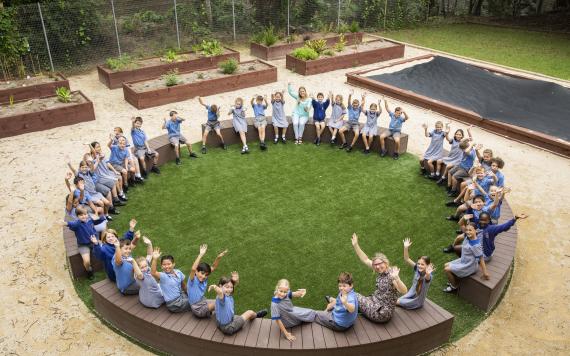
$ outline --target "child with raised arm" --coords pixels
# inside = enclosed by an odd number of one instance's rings
[[[338,149],[344,149],[345,147],[347,152],[351,152],[355,143],[358,140],[360,131],[359,118],[361,114],[364,109],[366,93],[362,93],[362,100],[361,104],[357,99],[352,100],[352,95],[355,93],[352,89],[348,97],[348,101],[349,105],[348,110],[348,121],[344,125],[338,132],[342,140],[342,144]],[[351,130],[355,133],[353,139],[350,145],[347,144],[346,139],[344,133]]]
[[[315,127],[316,133],[316,137],[314,142],[317,146],[320,145],[321,139],[321,135],[325,128],[325,123],[326,111],[330,103],[330,99],[324,100],[324,93],[318,93],[316,101],[311,95],[313,111],[313,119]]]
[[[113,205],[111,204],[112,198],[109,190],[106,190],[107,194],[105,196],[96,189],[96,180],[98,178],[91,170],[88,161],[90,162],[89,156],[87,153],[79,164],[79,170],[75,170],[69,161],[66,163],[74,175],[83,179],[85,192],[90,196],[90,200],[95,205],[103,209],[104,214],[108,217],[109,213],[118,214]]]
[[[309,113],[311,105],[311,98],[309,98],[306,88],[302,86],[298,88],[297,94],[294,91],[291,83],[288,83],[288,91],[291,97],[295,98],[296,105],[292,114],[292,119],[295,137],[295,144],[302,144],[303,135],[305,126],[308,121],[309,117]]]
[[[152,163],[151,172],[158,174],[160,174],[160,171],[157,165],[158,163],[159,155],[157,151],[151,148],[148,142],[146,134],[142,129],[143,119],[139,116],[132,118],[131,137],[133,142],[134,148],[134,156],[138,159],[141,170],[143,177],[146,177],[147,173],[146,160],[147,157],[152,159]]]
[[[161,256],[160,248],[157,247],[153,250],[151,266],[151,275],[158,281],[163,294],[166,306],[169,311],[175,313],[190,311],[190,306],[186,292],[185,275],[179,270],[174,268],[175,264],[174,257],[170,255]],[[157,262],[160,257],[162,272],[157,272]]]
[[[94,200],[91,196],[85,189],[85,182],[83,178],[79,176],[75,176],[73,181],[75,188],[73,191],[73,197],[79,201],[77,207],[81,207],[85,209],[89,213],[95,213],[101,216],[104,216],[108,221],[113,219],[109,216],[105,216],[103,208],[99,207],[94,204]],[[68,182],[66,179],[66,185]]]
[[[198,97],[199,104],[206,108],[207,112],[207,120],[202,138],[202,146],[201,150],[202,154],[206,154],[207,152],[206,144],[209,133],[214,130],[216,134],[220,139],[220,145],[225,151],[227,148],[221,133],[221,125],[219,121],[219,116],[221,111],[221,107],[214,104],[208,105],[204,103],[201,97]]]
[[[122,239],[115,242],[115,253],[112,262],[113,269],[115,273],[117,287],[122,294],[129,295],[138,294],[139,287],[134,278],[133,259],[131,255],[132,250],[131,241],[127,239]]]
[[[246,135],[248,129],[248,125],[246,119],[246,110],[243,104],[243,98],[239,97],[235,99],[234,106],[233,105],[227,115],[233,115],[232,122],[235,132],[239,134],[242,143],[242,147],[241,154],[245,154],[249,153],[249,149],[247,144]]]
[[[95,257],[103,263],[105,271],[109,280],[116,282],[116,277],[112,262],[115,254],[115,242],[119,240],[117,231],[113,229],[107,229],[102,232],[100,241],[92,236],[91,241],[93,244],[93,252]],[[133,245],[136,245],[136,241],[140,236],[140,231],[134,232],[137,222],[134,218],[129,221],[129,230],[123,235],[123,239],[133,240]]]
[[[450,186],[450,190],[447,196],[456,196],[459,192],[459,183],[464,180],[470,178],[470,171],[473,166],[476,156],[475,150],[481,147],[481,146],[467,140],[463,140],[459,146],[460,149],[463,153],[461,162],[456,166],[449,171],[448,186]]]
[[[251,104],[254,114],[254,127],[258,130],[258,134],[260,142],[260,149],[263,150],[267,149],[265,142],[266,129],[267,123],[265,112],[268,106],[267,100],[267,96],[255,95],[251,100]]]
[[[136,171],[135,167],[130,157],[130,152],[126,145],[126,138],[122,136],[118,138],[118,143],[114,145],[112,136],[110,136],[109,141],[107,145],[111,151],[109,162],[115,171],[121,174],[124,186],[128,186],[129,182],[129,176],[135,175]],[[143,182],[142,177],[135,177],[133,182],[139,183]]]
[[[189,302],[192,312],[196,317],[201,318],[209,317],[215,308],[215,301],[207,300],[204,296],[207,289],[208,279],[209,275],[216,270],[222,257],[227,253],[227,249],[218,254],[211,267],[208,263],[200,262],[207,251],[207,245],[200,245],[200,252],[193,264],[188,278],[187,289]]]
[[[444,132],[443,127],[443,122],[438,120],[435,124],[435,129],[428,133],[428,127],[426,123],[422,124],[424,131],[425,137],[431,138],[430,143],[423,156],[419,166],[425,171],[425,177],[436,180],[440,178],[440,165],[434,166],[436,162],[443,158],[443,144],[446,136],[448,136],[450,128],[449,123],[446,123]]]
[[[145,179],[142,179],[140,167],[138,160],[134,158],[132,148],[130,144],[121,127],[115,127],[110,137],[112,136],[112,145],[118,145],[120,137],[124,137],[126,142],[126,147],[130,156],[128,158],[130,163],[134,168],[134,179],[133,177],[135,183],[140,183]]]
[[[397,305],[405,309],[414,309],[421,308],[423,305],[432,281],[432,274],[435,270],[434,265],[430,263],[430,258],[427,256],[421,256],[415,263],[409,256],[409,248],[412,244],[411,240],[408,238],[403,241],[404,247],[404,261],[414,269],[414,277],[412,285],[406,294],[400,297],[397,301]]]
[[[329,130],[331,134],[331,140],[330,142],[333,146],[336,142],[336,136],[339,130],[345,125],[343,120],[346,114],[346,107],[343,102],[343,96],[338,94],[334,97],[332,92],[329,92],[329,98],[332,102],[332,111],[331,116],[328,123]]]
[[[445,164],[445,168],[441,175],[441,178],[437,182],[438,185],[444,185],[448,179],[448,173],[452,168],[460,163],[463,155],[462,151],[459,147],[460,144],[464,139],[464,133],[462,129],[458,129],[454,134],[453,139],[449,139],[448,133],[446,133],[446,138],[451,146],[449,153],[447,156],[437,161],[437,170],[441,172],[441,168],[442,164]],[[471,127],[467,127],[467,131],[469,138],[465,140],[472,140]]]
[[[286,144],[286,132],[289,125],[285,114],[284,107],[285,102],[284,97],[284,90],[278,91],[272,94],[271,98],[272,110],[272,123],[274,130],[274,144],[277,144],[279,139],[279,130],[281,127],[281,139],[282,143]]]
[[[292,306],[292,298],[303,298],[306,293],[306,289],[299,289],[293,293],[290,289],[290,282],[284,278],[278,281],[275,289],[274,296],[271,301],[271,319],[276,321],[283,335],[290,341],[294,341],[296,337],[286,329],[302,324],[304,322],[313,322],[317,313],[311,309]]]
[[[90,152],[92,163],[91,165],[93,173],[97,175],[99,179],[95,186],[103,185],[111,189],[112,197],[114,206],[121,206],[120,202],[124,202],[128,200],[125,194],[124,194],[122,178],[121,174],[112,167],[105,158],[102,148],[99,142],[95,141],[89,144]]]
[[[143,241],[147,247],[147,256],[139,256],[133,262],[133,266],[136,282],[139,286],[139,300],[142,305],[149,308],[159,308],[164,303],[164,299],[161,288],[150,272],[150,265],[152,258],[153,248],[151,240],[146,237],[143,237]]]
[[[339,293],[336,299],[329,296],[324,297],[328,302],[327,306],[324,311],[320,311],[316,312],[315,321],[319,324],[335,331],[344,331],[353,326],[358,314],[358,302],[356,294],[353,289],[353,283],[352,274],[347,272],[341,272],[338,278],[338,285]]]
[[[386,110],[390,118],[390,121],[388,131],[383,132],[380,136],[380,145],[381,147],[380,156],[384,157],[387,153],[385,142],[386,137],[393,137],[395,143],[395,147],[393,157],[396,161],[399,157],[401,131],[403,123],[410,119],[405,111],[403,111],[401,107],[396,107],[394,112],[390,111],[388,102],[385,97],[383,99]]]
[[[374,137],[378,135],[378,118],[381,113],[380,102],[378,100],[378,104],[374,103],[370,104],[369,110],[365,110],[364,113],[367,119],[366,123],[362,129],[362,139],[364,143],[365,147],[363,154],[370,154],[370,147],[373,143]],[[364,99],[363,101],[363,107],[364,105]]]
[[[221,277],[217,285],[210,285],[208,291],[214,290],[217,294],[215,304],[217,327],[224,335],[232,335],[238,332],[244,326],[246,321],[252,320],[256,318],[262,318],[267,314],[267,310],[262,310],[256,313],[252,310],[247,311],[241,315],[237,316],[234,315],[234,303],[233,294],[235,286],[239,283],[239,274],[235,271],[231,273],[231,278]]]
[[[170,111],[169,116],[169,120],[165,119],[163,121],[162,129],[166,129],[168,133],[169,141],[172,147],[174,148],[176,156],[176,164],[179,165],[181,164],[180,155],[180,144],[186,144],[189,153],[189,157],[197,158],[197,156],[192,150],[191,144],[187,140],[181,133],[180,125],[185,119],[178,117],[178,113],[175,111]]]

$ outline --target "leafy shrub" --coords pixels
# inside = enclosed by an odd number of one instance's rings
[[[254,34],[251,40],[256,43],[263,44],[269,47],[276,43],[278,41],[278,37],[273,26],[269,26],[269,27],[265,29],[258,33]]]
[[[176,70],[172,70],[162,76],[163,81],[164,79],[165,84],[167,87],[174,86],[178,84],[179,84],[180,80],[178,76],[178,71]]]
[[[299,59],[307,61],[308,60],[314,60],[318,58],[319,54],[312,48],[304,46],[304,47],[299,48],[295,49],[292,53],[292,56]]]
[[[178,56],[175,50],[169,49],[166,53],[164,57],[165,61],[170,63],[175,62],[177,61],[178,57]]]
[[[66,87],[60,87],[56,89],[56,94],[59,102],[68,103],[71,101],[71,91]]]
[[[166,16],[161,15],[151,10],[144,11],[140,11],[136,13],[131,16],[126,18],[122,24],[122,28],[125,33],[141,35],[150,34],[157,30],[158,27],[165,22]]]
[[[209,26],[207,13],[204,1],[183,3],[178,0],[176,8],[178,19],[179,30],[184,39],[193,44],[199,43],[203,38],[210,38],[211,34],[211,30]],[[174,6],[169,13],[170,18],[174,19]]]
[[[327,44],[326,40],[322,39],[316,39],[314,40],[310,40],[305,42],[305,46],[314,50],[317,54],[321,54],[327,48]]]
[[[236,59],[232,58],[229,58],[229,59],[220,63],[219,66],[222,71],[222,73],[227,74],[232,74],[236,71],[238,67],[238,63]]]
[[[340,34],[338,42],[334,45],[334,49],[336,52],[340,52],[344,50],[346,46],[347,41],[346,40],[344,34]]]
[[[353,33],[359,32],[360,30],[360,28],[358,22],[354,21],[352,21],[349,27],[349,31]]]
[[[199,44],[192,46],[193,51],[197,54],[200,54],[207,57],[220,55],[223,54],[223,48],[220,42],[216,40],[208,41],[204,40]]]
[[[296,41],[297,40],[297,36],[294,34],[292,34],[288,36],[285,39],[286,43],[292,43]]]
[[[334,51],[331,49],[327,49],[321,54],[329,56],[333,56],[335,55],[335,51]]]
[[[136,67],[136,64],[134,63],[134,59],[127,54],[124,54],[118,57],[113,57],[109,58],[106,60],[106,64],[111,70],[116,71],[126,69],[130,69]]]

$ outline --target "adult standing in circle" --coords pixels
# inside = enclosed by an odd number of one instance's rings
[[[381,253],[377,253],[370,259],[361,249],[358,242],[358,237],[355,232],[352,236],[352,244],[354,249],[360,260],[377,274],[376,281],[376,290],[369,296],[365,297],[357,293],[359,312],[363,314],[366,318],[374,322],[383,323],[388,322],[392,317],[398,297],[398,293],[403,294],[407,292],[407,288],[403,282],[399,279],[399,268],[395,266],[390,268],[389,261],[385,255]]]
[[[305,126],[309,118],[309,111],[311,106],[312,100],[308,95],[305,87],[300,86],[297,93],[294,92],[291,83],[288,83],[288,91],[291,96],[296,100],[296,104],[292,114],[292,119],[295,137],[295,144],[302,144],[302,139]]]

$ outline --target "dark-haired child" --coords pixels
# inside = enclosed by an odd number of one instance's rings
[[[378,135],[378,118],[382,111],[380,105],[380,100],[377,105],[375,102],[370,105],[369,110],[365,110],[364,113],[367,119],[365,124],[362,129],[362,139],[365,145],[364,154],[370,154],[370,147],[373,143],[374,137]],[[363,107],[364,105],[364,99],[363,101]]]
[[[450,188],[449,196],[456,196],[459,192],[459,183],[464,180],[470,178],[470,171],[473,166],[476,156],[475,149],[481,147],[481,146],[467,140],[463,140],[460,144],[459,147],[463,152],[462,160],[461,160],[460,164],[451,169],[448,173],[448,185]]]
[[[185,143],[189,153],[189,157],[197,158],[197,156],[192,150],[191,144],[187,140],[181,133],[180,125],[185,119],[178,117],[178,113],[175,111],[170,111],[169,116],[169,120],[164,119],[163,123],[162,128],[167,130],[170,144],[174,148],[176,156],[176,164],[179,165],[181,164],[180,155],[180,145]]]
[[[111,263],[116,277],[116,285],[120,292],[125,295],[129,295],[138,294],[139,287],[134,278],[133,259],[131,255],[132,250],[131,241],[127,239],[122,239],[114,242],[115,249],[115,253]]]
[[[324,101],[324,95],[325,94],[318,92],[316,101],[311,94],[313,113],[313,119],[315,127],[316,133],[316,137],[314,142],[317,146],[320,145],[321,139],[321,135],[325,128],[325,123],[326,111],[330,103],[330,99]]]
[[[337,94],[335,97],[332,92],[329,92],[329,99],[332,103],[331,107],[332,107],[331,117],[330,118],[327,125],[331,134],[331,140],[330,142],[333,146],[336,142],[336,136],[338,132],[344,125],[344,116],[347,114],[342,95]]]
[[[434,265],[430,263],[430,258],[427,256],[421,256],[415,263],[409,256],[409,248],[413,242],[408,238],[403,241],[404,249],[404,261],[414,269],[414,277],[412,285],[406,294],[400,297],[397,301],[397,305],[398,305],[405,309],[417,309],[422,307],[428,292],[432,279],[432,274],[435,270]]]
[[[306,289],[299,289],[294,292],[290,291],[290,282],[286,279],[280,279],[277,284],[274,292],[274,296],[271,301],[271,319],[276,321],[282,334],[290,341],[293,341],[297,338],[291,333],[287,329],[294,327],[303,323],[304,322],[313,322],[317,313],[311,309],[292,306],[292,298],[303,298],[306,293]]]
[[[281,127],[281,137],[282,143],[286,143],[286,132],[289,125],[285,113],[284,106],[285,102],[284,97],[284,90],[278,91],[272,94],[271,98],[272,110],[272,123],[274,130],[274,144],[278,144],[279,134],[279,130]]]
[[[217,285],[210,285],[207,291],[215,290],[217,295],[215,304],[217,327],[224,335],[233,335],[245,326],[246,321],[252,320],[256,318],[262,318],[267,314],[267,310],[262,310],[256,313],[252,310],[248,310],[241,315],[235,317],[234,310],[234,302],[233,295],[234,289],[239,282],[239,274],[235,271],[231,273],[231,278],[221,277]]]
[[[462,129],[458,129],[454,134],[454,138],[450,139],[448,133],[446,133],[446,138],[451,146],[448,156],[437,161],[437,170],[441,172],[441,165],[445,163],[445,168],[441,175],[441,178],[437,182],[438,185],[444,185],[448,179],[448,173],[452,168],[460,163],[462,159],[463,154],[459,146],[465,135]],[[466,140],[472,140],[471,127],[467,127],[467,131],[469,138]]]
[[[499,157],[494,157],[491,161],[491,169],[489,173],[493,175],[497,178],[496,179],[495,185],[500,188],[504,186],[505,182],[505,178],[503,172],[502,174],[501,169],[503,169],[504,165],[504,161]]]
[[[325,311],[317,311],[315,321],[319,324],[335,331],[344,331],[350,328],[354,323],[358,314],[358,301],[355,293],[353,289],[353,283],[352,274],[347,272],[341,272],[338,278],[338,285],[339,293],[336,299],[331,297],[326,297],[328,304]]]
[[[209,317],[215,308],[215,302],[207,300],[204,296],[207,289],[208,279],[209,275],[216,270],[222,257],[227,253],[227,250],[222,251],[216,258],[211,266],[201,260],[207,251],[207,245],[200,245],[200,252],[193,264],[189,274],[187,286],[188,298],[192,313],[199,318]]]
[[[352,89],[348,97],[349,106],[348,109],[348,120],[342,128],[338,132],[341,138],[342,144],[339,148],[342,149],[346,148],[346,152],[351,152],[354,145],[358,139],[360,131],[359,118],[361,114],[364,109],[366,93],[362,93],[361,103],[356,99],[352,100],[352,95],[355,93]],[[354,135],[353,139],[350,145],[347,144],[346,139],[344,133],[350,130],[353,130]]]
[[[206,144],[209,133],[213,130],[220,139],[221,143],[220,144],[223,149],[227,149],[223,137],[221,133],[221,125],[219,121],[219,117],[221,109],[221,107],[214,104],[210,105],[204,103],[201,97],[198,97],[198,100],[201,105],[206,108],[207,112],[207,120],[202,138],[202,146],[201,150],[202,154],[206,154],[207,152]]]
[[[121,174],[124,186],[124,187],[128,187],[129,175],[132,175],[136,173],[136,170],[130,158],[130,151],[126,145],[126,138],[122,136],[118,139],[118,144],[113,144],[113,139],[111,135],[107,146],[110,148],[111,152],[109,159],[109,162],[115,171]],[[142,177],[135,177],[134,181],[139,183],[143,181]]]
[[[515,214],[514,218],[502,224],[493,224],[489,213],[484,212],[480,215],[478,235],[480,235],[480,239],[482,240],[483,252],[485,261],[488,262],[491,260],[495,249],[495,240],[498,235],[503,232],[507,231],[520,219],[526,219],[528,216],[525,214]]]
[[[258,134],[260,142],[260,146],[261,150],[266,150],[265,138],[267,122],[265,114],[265,110],[268,108],[267,96],[256,95],[256,96],[252,98],[250,103],[252,107],[254,115],[254,127],[258,130]]]
[[[147,247],[147,256],[139,256],[133,263],[133,267],[136,281],[139,286],[139,300],[145,307],[152,308],[159,308],[164,303],[164,299],[162,292],[158,283],[152,276],[150,272],[150,265],[152,258],[153,249],[152,242],[147,237],[143,237],[143,241]]]
[[[93,199],[89,193],[85,189],[85,182],[83,178],[76,175],[73,181],[75,188],[73,192],[73,197],[79,201],[77,207],[81,207],[85,209],[89,213],[95,213],[99,215],[104,217],[109,220],[112,220],[112,218],[105,216],[103,208],[95,205]],[[66,183],[69,188],[69,183],[66,178]]]
[[[102,148],[99,142],[95,141],[89,145],[92,162],[91,164],[92,170],[98,178],[96,185],[97,188],[101,185],[108,187],[111,187],[111,191],[113,203],[114,206],[120,206],[122,201],[123,202],[128,200],[123,190],[122,176],[117,172],[114,169],[105,158]]]
[[[147,137],[145,133],[142,129],[143,119],[139,116],[132,118],[131,137],[133,142],[134,148],[134,156],[138,159],[141,170],[143,176],[147,176],[146,159],[147,157],[152,159],[152,163],[151,172],[158,174],[160,174],[160,171],[157,165],[158,163],[159,155],[157,151],[151,148],[148,142]]]
[[[435,129],[428,133],[428,127],[426,123],[422,124],[425,136],[431,138],[430,143],[424,154],[420,163],[421,166],[426,173],[426,177],[433,179],[439,179],[440,173],[440,166],[434,167],[434,163],[443,158],[443,145],[445,137],[448,135],[450,127],[448,122],[445,127],[445,131],[443,131],[443,122],[438,120],[435,124]],[[427,164],[423,167],[424,162]]]
[[[384,97],[383,99],[386,110],[390,118],[390,121],[388,131],[383,132],[380,136],[380,145],[381,147],[380,156],[384,157],[387,153],[385,142],[386,137],[393,137],[395,144],[395,148],[393,156],[394,160],[399,158],[400,143],[401,131],[403,123],[409,120],[407,113],[403,111],[401,107],[396,107],[394,112],[390,111],[388,102]]]
[[[185,275],[179,270],[174,268],[175,266],[174,257],[170,255],[161,256],[160,250],[158,247],[154,249],[152,256],[151,269],[151,275],[158,281],[163,294],[166,306],[169,311],[175,313],[189,311],[190,309],[186,292]],[[162,272],[157,272],[157,261],[160,257]]]
[[[112,197],[109,189],[104,190],[107,194],[105,196],[96,189],[96,179],[99,179],[91,170],[88,162],[91,162],[87,153],[85,159],[80,162],[78,172],[74,169],[70,162],[66,163],[75,176],[83,178],[85,191],[89,194],[90,200],[97,206],[103,208],[103,211],[106,217],[110,220],[109,213],[119,213],[111,203]]]
[[[119,145],[119,140],[124,137],[125,141],[125,145],[127,149],[129,154],[128,158],[129,160],[129,164],[134,168],[133,174],[133,178],[135,183],[141,183],[145,180],[142,177],[140,167],[138,160],[134,158],[134,153],[127,137],[125,136],[121,127],[115,127],[113,133],[114,134],[110,134],[110,138],[112,142],[112,145]]]

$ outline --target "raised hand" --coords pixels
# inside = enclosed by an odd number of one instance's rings
[[[134,228],[135,228],[137,224],[137,220],[134,218],[132,218],[129,222],[129,224],[130,230],[134,230]]]
[[[144,235],[142,239],[144,241],[142,242],[146,245],[150,245],[151,244],[151,240],[147,237],[145,236]]]
[[[119,248],[120,248],[120,242],[117,238],[113,243],[113,244],[116,249]]]
[[[529,216],[527,214],[523,213],[515,215],[515,218],[518,219],[525,219]]]
[[[209,292],[215,289],[216,287],[216,285],[210,285],[208,288],[208,292]]]
[[[155,247],[153,250],[152,257],[154,259],[159,259],[161,255],[161,252],[159,247]]]
[[[427,276],[428,275],[431,275],[436,269],[436,268],[431,262],[426,268],[425,272]]]
[[[298,289],[297,292],[300,298],[303,298],[304,297],[306,293],[306,289]]]
[[[422,128],[427,129],[428,127],[429,126],[425,123],[423,123],[422,126]]]
[[[202,255],[202,256],[206,254],[207,250],[207,244],[202,244],[199,249],[199,254]]]
[[[469,220],[473,219],[473,214],[465,214],[463,217],[464,220]]]
[[[67,172],[65,178],[67,180],[69,180],[73,178],[73,173],[71,172]]]
[[[483,147],[483,145],[481,144],[477,144],[476,146],[475,144],[475,149],[478,150],[482,149]]]
[[[344,304],[346,304],[348,300],[348,298],[346,293],[342,292],[340,296],[341,302]]]
[[[136,239],[140,239],[141,235],[141,234],[140,230],[137,230],[134,234],[134,238]]]
[[[98,244],[98,241],[95,235],[91,235],[90,238],[91,242],[96,245]]]
[[[398,267],[395,266],[391,268],[390,275],[393,279],[397,279],[399,278],[399,274],[400,270]]]
[[[351,241],[352,241],[352,245],[354,246],[358,245],[358,237],[356,233],[353,233]]]
[[[407,238],[403,240],[404,249],[405,248],[409,248],[412,244],[412,242],[410,238]]]
[[[224,250],[217,255],[218,258],[221,258],[225,256],[228,252],[228,250],[226,249]]]
[[[233,271],[232,273],[231,271],[231,279],[237,282],[238,280],[239,282],[239,275],[237,271]]]

